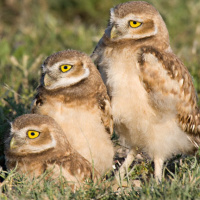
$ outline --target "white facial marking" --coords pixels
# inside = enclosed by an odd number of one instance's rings
[[[157,28],[158,27],[154,26],[154,31],[151,32],[146,34],[136,34],[132,35],[133,40],[134,39],[145,38],[151,36],[156,35],[158,31],[157,32]],[[125,38],[129,38],[128,34],[127,36],[123,37]]]
[[[117,24],[118,24],[120,28],[126,32],[127,32],[127,30],[128,22],[132,20],[133,21],[137,21],[142,23],[147,19],[149,18],[141,18],[131,13],[131,14],[128,15],[123,18],[111,17],[111,19],[110,19],[113,24],[113,22]],[[158,30],[157,26],[154,23],[154,30],[151,32],[144,34],[132,34],[126,33],[128,34],[123,34],[123,36],[118,38],[118,39],[123,38],[127,38],[136,39],[143,38],[155,35],[157,34]],[[135,29],[143,27],[142,26],[142,25],[136,28]]]
[[[29,139],[26,134],[29,130],[33,130],[37,131],[38,129],[38,127],[34,126],[30,126],[32,127],[26,127],[20,130],[15,130],[15,129],[11,127],[11,136],[15,134],[15,132],[17,132],[17,136],[18,140],[25,140],[24,146],[22,148],[23,150],[27,150],[26,149],[30,152],[31,151],[33,153],[38,153],[48,149],[52,148],[56,146],[56,141],[52,135],[51,136],[51,143],[42,145],[34,146],[32,146],[25,141],[30,140],[35,140],[33,139]],[[20,152],[20,145],[19,147],[18,146]],[[29,146],[26,146],[27,145]]]
[[[58,81],[53,84],[49,86],[46,86],[46,88],[50,90],[52,89],[56,89],[62,87],[66,87],[72,85],[73,85],[88,77],[90,73],[90,71],[84,64],[83,67],[85,71],[81,76],[77,77],[63,77],[63,78],[61,77]],[[51,67],[52,71],[56,70],[60,67],[59,66],[66,64],[74,65],[76,63],[71,61],[69,63],[69,60],[65,60],[60,62],[59,62],[55,64]],[[70,72],[71,68],[69,71]]]
[[[56,140],[51,136],[52,141],[51,142],[51,143],[43,145],[37,146],[33,147],[35,146],[29,146],[29,151],[30,149],[32,153],[38,153],[48,149],[52,148],[56,146]]]
[[[130,14],[128,15],[121,19],[119,19],[123,21],[122,22],[127,24],[127,22],[131,20],[141,22],[141,24],[144,20],[144,18],[141,18],[133,14]]]

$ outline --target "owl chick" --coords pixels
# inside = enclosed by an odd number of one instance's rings
[[[86,54],[73,50],[68,50],[64,51],[58,52],[46,58],[42,67],[42,74],[41,83],[37,90],[38,91],[31,112],[50,116],[56,120],[65,133],[71,145],[75,149],[86,159],[93,164],[95,169],[102,175],[111,168],[114,154],[114,151],[112,143],[110,139],[113,129],[113,122],[111,113],[110,100],[107,94],[106,88],[97,69],[91,60]]]
[[[98,173],[92,168],[91,164],[72,148],[65,135],[63,131],[57,123],[51,117],[34,114],[25,114],[15,119],[11,125],[11,129],[9,135],[5,141],[5,146],[6,166],[8,170],[13,169],[17,166],[17,171],[21,173],[27,173],[31,177],[36,177],[40,175],[47,170],[52,170],[51,174],[53,178],[58,177],[61,173],[65,177],[67,181],[74,183],[73,187],[79,187],[82,182],[87,179],[91,179],[96,180]]]
[[[108,89],[111,100],[115,131],[124,139],[131,150],[126,159],[119,172],[123,178],[125,171],[125,167],[129,165],[138,151],[144,151],[148,153],[154,161],[155,168],[154,172],[157,180],[161,180],[163,164],[165,160],[175,154],[192,152],[199,147],[200,121],[200,112],[197,106],[197,99],[191,76],[187,69],[172,51],[169,42],[169,37],[167,28],[160,14],[153,6],[146,2],[142,1],[132,1],[118,5],[110,10],[110,22],[103,36],[91,56],[97,66]]]

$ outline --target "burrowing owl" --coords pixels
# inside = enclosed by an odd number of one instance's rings
[[[53,54],[46,59],[42,67],[42,74],[41,83],[38,90],[32,110],[33,113],[36,113],[50,116],[55,119],[62,128],[66,135],[71,145],[85,158],[92,163],[97,171],[102,175],[112,167],[114,151],[112,143],[110,139],[113,129],[113,122],[111,113],[110,102],[106,88],[97,69],[91,60],[86,54],[73,50],[66,50]]]
[[[153,6],[146,2],[140,1],[135,2],[133,1],[118,5],[110,10],[110,22],[104,34],[93,53],[92,56],[107,86],[110,96],[115,128],[117,133],[124,138],[131,150],[127,158],[120,171],[123,177],[125,172],[124,167],[129,165],[137,152],[136,149],[145,151],[151,156],[154,161],[155,167],[155,177],[161,181],[163,162],[173,154],[182,153],[189,153],[198,148],[200,129],[200,114],[197,105],[197,99],[191,76],[187,69],[172,51],[169,42],[169,37],[167,28],[160,14]]]
[[[21,173],[26,173],[32,177],[41,175],[44,171],[48,170],[52,170],[51,175],[53,177],[58,177],[62,170],[62,175],[69,181],[74,183],[72,187],[77,186],[76,187],[86,179],[92,178],[96,179],[98,175],[90,163],[72,148],[60,126],[49,116],[44,116],[36,114],[28,114],[17,117],[11,125],[10,135],[5,139],[5,147],[6,165],[9,170],[15,168],[17,165],[17,171]]]

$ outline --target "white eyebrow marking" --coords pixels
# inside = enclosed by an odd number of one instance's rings
[[[52,89],[56,89],[62,87],[66,87],[72,85],[73,85],[88,77],[90,73],[90,71],[88,67],[87,69],[85,65],[83,65],[84,71],[85,71],[81,76],[77,77],[60,78],[58,81],[53,84],[49,86],[46,86],[46,88],[50,90]],[[56,64],[55,66],[57,67],[63,64],[66,64],[66,61],[62,61],[57,63]]]

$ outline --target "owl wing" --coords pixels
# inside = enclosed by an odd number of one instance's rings
[[[154,48],[150,47],[144,47],[140,49],[138,60],[139,66],[141,73],[141,79],[147,92],[148,92],[149,98],[153,106],[163,112],[171,110],[171,111],[176,113],[178,118],[179,124],[184,131],[193,135],[200,134],[200,113],[199,109],[197,105],[197,97],[193,83],[192,78],[189,73],[187,69],[179,59],[173,53],[169,52],[162,52],[158,51]]]
[[[100,51],[103,41],[103,37],[102,37],[97,44],[93,52],[90,57],[94,59],[95,61],[96,56],[97,56],[99,51]]]
[[[103,48],[104,47],[103,40],[103,36],[99,41],[90,57],[91,57],[91,58],[94,62],[97,67],[97,68],[99,71],[98,64],[100,62]]]
[[[103,93],[98,93],[97,95],[97,99],[99,107],[101,118],[101,120],[107,132],[112,135],[113,131],[113,122],[112,111],[110,103],[110,99],[107,94],[107,93],[103,92],[105,93],[101,92]],[[106,87],[105,90],[106,92]]]
[[[99,106],[100,111],[101,113],[101,117],[102,123],[103,123],[106,130],[109,134],[112,134],[113,132],[113,122],[112,111],[110,103],[110,99],[108,95],[107,94],[107,89],[105,88],[101,88],[101,91],[97,93],[97,99]],[[99,70],[99,66],[98,65],[100,61],[101,63],[101,57],[103,54],[104,49],[105,45],[104,46],[103,39],[105,37],[102,37],[99,41],[93,52],[90,57],[91,57],[97,67],[98,71]],[[100,70],[101,75],[104,81],[103,75],[104,76]]]
[[[54,176],[57,177],[59,176],[61,172],[60,171],[62,166],[62,175],[67,179],[65,180],[71,181],[77,183],[81,183],[85,181],[86,179],[90,179],[94,181],[97,181],[100,177],[99,173],[95,170],[89,162],[77,152],[74,150],[72,150],[72,151],[69,155],[67,151],[64,155],[60,156],[58,155],[57,159],[55,160],[51,160],[46,163],[46,169],[53,169]]]
[[[37,113],[37,109],[41,106],[43,105],[43,101],[44,101],[40,91],[40,87],[38,87],[37,90],[37,94],[36,94],[34,99],[31,105],[31,113]]]

